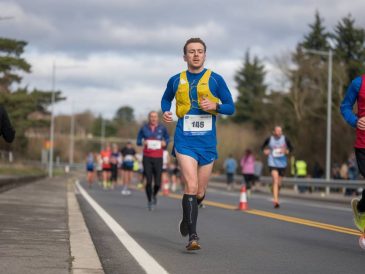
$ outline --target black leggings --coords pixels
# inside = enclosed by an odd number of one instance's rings
[[[355,148],[355,153],[358,166],[359,170],[361,175],[365,178],[365,149],[361,148]],[[364,212],[365,210],[365,188],[362,193],[362,198],[359,203],[358,208],[360,211]]]
[[[151,202],[152,198],[152,182],[154,178],[154,181],[153,196],[156,196],[160,188],[161,182],[162,168],[163,162],[163,158],[162,158],[143,157],[143,163],[144,171],[146,178],[146,193],[148,201]]]

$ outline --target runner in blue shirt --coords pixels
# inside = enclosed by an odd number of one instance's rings
[[[176,98],[176,114],[179,118],[176,127],[174,139],[174,145],[172,153],[177,159],[181,169],[182,179],[185,184],[185,190],[182,201],[183,215],[179,228],[182,236],[189,236],[189,244],[185,247],[189,250],[195,250],[200,249],[199,239],[197,235],[196,226],[198,214],[198,205],[203,201],[208,182],[213,166],[214,161],[218,158],[216,146],[216,117],[217,113],[229,115],[234,114],[234,105],[231,94],[225,82],[221,76],[204,67],[206,55],[206,44],[199,38],[191,38],[184,44],[184,60],[187,64],[187,70],[170,78],[161,101],[164,122],[169,123],[173,121],[171,109],[171,102]]]

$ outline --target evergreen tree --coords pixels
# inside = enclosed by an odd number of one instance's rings
[[[117,111],[114,118],[118,123],[126,124],[127,123],[131,123],[135,121],[134,113],[134,109],[132,107],[128,106],[121,106]]]
[[[335,53],[335,57],[345,64],[349,80],[350,80],[361,74],[365,72],[364,66],[365,64],[365,31],[363,28],[355,26],[355,19],[350,15],[346,16],[337,25],[335,28],[335,33],[332,35],[336,42]]]
[[[21,83],[22,78],[19,73],[30,73],[31,67],[27,61],[21,57],[27,44],[25,41],[21,41],[10,39],[0,37],[0,103],[6,107],[13,125],[16,130],[16,134],[15,143],[13,147],[17,150],[25,150],[27,143],[27,139],[25,135],[28,129],[42,128],[47,129],[49,126],[49,122],[46,117],[49,113],[47,109],[51,102],[52,92],[46,92],[35,89],[30,93],[27,88],[15,87],[15,84]],[[37,112],[46,115],[41,119],[31,119],[31,114]],[[55,102],[66,99],[61,97],[61,92],[56,91]]]
[[[239,94],[236,103],[236,112],[233,118],[235,122],[252,122],[256,128],[261,125],[265,122],[263,118],[264,112],[264,99],[267,86],[264,84],[264,80],[266,73],[264,67],[261,62],[256,56],[251,60],[249,51],[247,51],[244,59],[243,66],[235,75],[235,80],[237,84],[237,89]]]
[[[10,88],[13,83],[20,83],[22,78],[18,73],[24,72],[29,73],[31,68],[30,64],[25,61],[20,55],[24,53],[24,48],[27,44],[26,42],[4,38],[0,38],[0,93],[10,93]]]
[[[315,20],[313,24],[309,24],[310,30],[308,34],[304,36],[304,41],[299,45],[302,47],[306,49],[319,50],[326,51],[330,48],[328,43],[329,33],[328,33],[323,25],[323,21],[324,21],[320,16],[319,12],[317,11],[316,10],[315,16]]]

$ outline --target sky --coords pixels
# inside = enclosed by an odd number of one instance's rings
[[[233,98],[238,96],[233,76],[241,66],[245,52],[249,49],[251,54],[259,57],[265,65],[267,73],[266,82],[271,90],[282,88],[282,77],[274,62],[276,57],[288,55],[309,30],[309,24],[314,23],[314,13],[318,10],[328,30],[332,30],[341,19],[349,14],[354,17],[358,26],[365,28],[365,0],[342,1],[338,0],[280,0],[276,1],[268,0],[253,1],[243,0],[228,0],[224,1],[208,0],[195,1],[141,0],[47,0],[15,0],[0,2],[0,36],[28,41],[24,57],[32,66],[32,73],[24,76],[22,86],[27,86],[31,89],[52,90],[52,68],[55,63],[55,86],[68,99],[55,105],[56,114],[67,114],[89,110],[96,115],[112,118],[119,107],[127,105],[133,107],[137,118],[144,118],[150,110],[160,110],[160,101],[168,80],[172,76],[186,69],[182,49],[185,41],[191,37],[200,37],[207,43],[207,54],[206,67],[222,75],[230,88]],[[5,17],[13,18],[1,21]]]

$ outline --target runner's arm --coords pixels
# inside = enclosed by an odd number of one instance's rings
[[[293,147],[292,144],[289,139],[285,136],[285,141],[288,151],[291,152],[293,151]]]
[[[165,126],[163,132],[163,137],[165,141],[166,145],[165,146],[167,147],[169,143],[170,139],[168,131],[167,130]]]
[[[222,77],[216,74],[216,77],[213,77],[216,79],[218,87],[218,96],[222,104],[219,105],[219,109],[217,112],[221,114],[227,115],[231,115],[235,112],[235,108],[232,97],[227,85]]]
[[[261,151],[262,151],[268,146],[270,141],[270,137],[268,137],[264,142],[262,146],[261,147]]]
[[[361,77],[358,77],[353,80],[348,88],[340,107],[341,113],[346,122],[355,128],[357,123],[358,119],[357,115],[353,112],[353,105],[355,104],[361,85],[362,80]]]
[[[165,111],[170,111],[171,107],[171,103],[173,100],[175,96],[174,88],[173,87],[174,81],[172,76],[168,82],[164,93],[161,100],[161,105],[162,113],[167,112]]]
[[[144,138],[143,133],[143,126],[139,131],[137,136],[137,140],[136,142],[137,146],[141,146],[143,145],[142,140]]]

